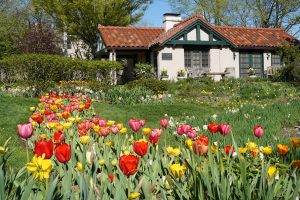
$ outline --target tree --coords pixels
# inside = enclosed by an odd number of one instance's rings
[[[56,25],[61,31],[66,32],[74,38],[81,40],[89,46],[93,55],[95,54],[96,48],[95,44],[97,40],[97,28],[99,24],[104,25],[115,25],[124,26],[133,24],[139,21],[143,15],[143,12],[147,7],[151,0],[77,0],[33,0],[36,10],[42,9],[46,13],[52,18]]]

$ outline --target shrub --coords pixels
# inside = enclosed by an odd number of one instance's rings
[[[144,87],[150,90],[155,94],[161,94],[167,92],[169,88],[169,83],[168,81],[164,81],[155,79],[139,79],[141,80],[136,80],[128,83],[127,86],[127,87],[131,88],[136,87]]]
[[[56,82],[64,80],[107,80],[111,80],[111,71],[121,69],[121,64],[117,62],[109,61],[97,61],[74,59],[66,57],[54,55],[34,54],[25,54],[21,55],[15,55],[5,58],[0,61],[0,71],[1,75],[0,78],[3,83],[10,83],[15,82],[19,80],[25,80],[43,82],[53,81]]]
[[[154,67],[152,65],[144,63],[139,63],[135,65],[135,74],[137,79],[144,79],[151,78],[155,78]]]

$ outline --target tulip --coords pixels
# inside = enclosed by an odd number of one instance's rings
[[[262,147],[261,149],[263,153],[263,154],[268,155],[270,155],[272,152],[272,147],[268,146],[269,147]]]
[[[141,125],[139,121],[131,119],[129,122],[129,125],[131,129],[135,132],[136,132],[140,129]]]
[[[127,128],[123,127],[120,131],[120,133],[124,134],[127,133]]]
[[[65,137],[61,131],[57,131],[59,132],[55,132],[53,135],[54,142],[55,144],[59,144],[63,142],[64,142],[65,138]]]
[[[30,107],[30,111],[34,112],[36,109],[35,107]]]
[[[55,128],[56,128],[57,131],[63,131],[64,127],[62,124],[57,124]]]
[[[278,174],[276,167],[274,166],[270,166],[268,169],[268,176],[271,177],[273,176],[276,171]]]
[[[149,138],[149,142],[153,144],[154,144],[158,143],[159,137],[160,136],[155,135],[157,136],[152,136],[150,133]]]
[[[99,132],[98,131],[99,136],[108,136],[110,132],[110,128],[108,127],[100,127]]]
[[[117,134],[119,131],[119,129],[117,125],[112,125],[111,130],[111,131],[113,134]]]
[[[193,151],[196,153],[200,155],[204,155],[207,154],[208,150],[208,148],[209,138],[205,136],[201,136],[199,137],[194,141],[193,146]]]
[[[6,152],[6,148],[2,146],[0,146],[0,154],[4,154]]]
[[[134,174],[136,173],[139,162],[139,158],[133,155],[122,155],[119,159],[119,165],[120,169],[124,174],[125,176],[129,176]]]
[[[80,138],[80,142],[83,144],[88,144],[90,141],[91,137],[87,135],[82,136]]]
[[[218,132],[219,128],[217,124],[213,123],[209,123],[211,124],[208,124],[207,128],[212,134],[216,134],[214,133]]]
[[[151,129],[149,128],[143,128],[142,130],[143,134],[148,135],[151,133]]]
[[[192,145],[193,147],[193,141],[190,139],[189,139],[185,141],[185,144],[188,149],[193,150]]]
[[[148,141],[143,139],[141,139],[135,142],[134,143],[133,150],[134,148],[135,153],[139,155],[139,156],[143,156],[146,155],[148,148]]]
[[[45,141],[47,140],[39,140],[41,141],[36,141],[35,144],[34,152],[36,156],[42,157],[44,153],[46,155],[44,155],[46,159],[50,159],[51,158],[53,154],[53,150],[54,146],[52,141],[51,140]]]
[[[228,155],[232,154],[231,155],[235,152],[235,151],[234,147],[230,146],[225,146],[225,153]]]
[[[63,125],[64,129],[68,129],[72,127],[73,124],[70,122],[65,122],[67,123],[63,123]]]
[[[189,138],[194,139],[196,137],[197,133],[195,129],[190,129],[187,133],[187,134]]]
[[[48,179],[53,167],[53,164],[50,159],[45,159],[44,155],[37,157],[36,155],[32,158],[32,162],[31,163],[27,163],[26,165],[27,171],[28,169],[31,173],[32,172],[34,178],[39,180]]]
[[[292,163],[292,167],[294,168],[298,168],[299,170],[300,166],[300,160],[294,160]]]
[[[66,119],[70,117],[70,112],[66,111],[65,110],[62,114],[62,116],[65,120]]]
[[[166,150],[168,154],[175,156],[179,156],[181,152],[180,148],[167,147]]]
[[[99,126],[101,127],[105,127],[107,124],[106,120],[101,119],[100,121],[99,119]]]
[[[33,128],[32,123],[27,123],[29,124],[20,124],[16,127],[18,127],[18,136],[21,138],[26,139],[30,138],[33,134]]]
[[[224,136],[226,136],[228,133],[229,135],[229,133],[231,129],[230,125],[224,124],[222,124],[218,126],[218,129],[220,133]]]
[[[94,155],[95,157],[94,152],[88,151],[86,153],[86,159],[87,163],[92,164],[94,160]]]
[[[133,192],[135,193],[131,193],[128,198],[129,200],[133,200],[139,198],[141,194],[137,192]]]
[[[248,142],[247,144],[246,142],[246,146],[250,151],[254,151],[252,150],[257,149],[257,144],[253,142]]]
[[[78,162],[77,162],[76,166],[79,171],[82,172],[83,168],[83,167],[82,163]]]
[[[55,156],[59,162],[64,163],[68,162],[71,158],[71,149],[70,145],[69,145],[65,143],[63,144],[62,144],[56,147],[54,151],[55,155]]]
[[[39,115],[36,120],[37,123],[40,124],[44,121],[44,117]]]
[[[278,153],[282,156],[286,156],[290,149],[288,145],[282,144],[278,144],[277,148],[278,146]]]
[[[289,139],[291,140],[290,141],[293,147],[295,148],[300,147],[300,138],[294,137]]]
[[[114,179],[114,174],[109,174],[108,177],[111,183],[113,183]]]
[[[140,120],[139,122],[142,127],[145,125],[145,120]]]
[[[187,169],[185,166],[186,165],[174,164],[169,167],[169,168],[171,172],[174,176],[178,178],[182,177],[185,173]]]
[[[246,153],[248,149],[244,147],[245,148],[238,148],[239,153],[241,154],[245,154]]]
[[[255,126],[254,129],[254,134],[257,138],[261,138],[263,135],[263,128],[260,126]]]
[[[163,128],[167,128],[168,124],[168,119],[164,118],[160,120],[160,123]]]
[[[211,149],[212,153],[216,153],[218,151],[218,147],[217,146],[213,144],[212,146],[211,144]]]
[[[50,110],[45,110],[44,113],[44,115],[48,116],[53,114],[52,113]]]
[[[100,159],[102,160],[99,160],[99,164],[100,166],[104,166],[106,163],[104,159]]]
[[[251,155],[255,157],[259,155],[259,149],[255,149],[251,151]]]

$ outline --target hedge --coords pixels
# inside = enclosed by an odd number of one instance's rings
[[[112,71],[120,70],[122,67],[121,63],[113,61],[108,61],[86,60],[75,59],[67,57],[55,55],[35,54],[23,54],[19,55],[14,55],[7,57],[0,61],[0,80],[4,83],[11,83],[22,80],[33,81],[52,81],[56,82],[66,80],[110,80]]]

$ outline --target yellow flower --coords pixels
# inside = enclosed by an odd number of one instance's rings
[[[57,131],[63,131],[64,127],[63,125],[59,124],[57,124],[55,128],[56,128]]]
[[[181,152],[180,148],[167,147],[166,150],[168,154],[175,156],[179,156],[179,155]]]
[[[4,154],[5,152],[5,148],[2,146],[0,146],[0,154]]]
[[[108,120],[107,123],[108,126],[113,126],[111,125],[115,124],[115,121],[112,120]]]
[[[30,107],[30,111],[34,112],[36,108],[34,107]]]
[[[130,155],[130,151],[129,150],[125,150],[124,153],[124,155]]]
[[[124,134],[127,133],[127,128],[122,128],[120,131],[120,133]]]
[[[184,175],[187,169],[186,168],[184,165],[177,164],[173,164],[168,168],[170,169],[172,174],[176,177],[180,177]]]
[[[75,118],[76,122],[81,122],[81,117],[76,116]]]
[[[67,122],[63,124],[63,126],[66,130],[67,129],[71,128],[72,124],[71,122]]]
[[[111,141],[106,141],[105,144],[106,146],[110,146],[114,143]]]
[[[129,196],[129,200],[132,200],[140,197],[141,194],[137,192],[133,192],[135,193],[131,193]]]
[[[81,110],[85,108],[85,105],[84,104],[80,104],[79,108],[81,109]]]
[[[43,107],[43,103],[38,103],[38,107]]]
[[[50,108],[52,111],[56,111],[58,109],[56,105],[51,105]]]
[[[46,124],[48,129],[52,129],[56,127],[55,126],[58,124],[55,122],[51,122]]]
[[[41,112],[39,113],[44,114],[45,110],[44,109],[39,111]]]
[[[193,145],[193,141],[191,139],[187,139],[185,142],[185,144],[188,148],[189,147]]]
[[[87,135],[82,136],[80,137],[80,141],[82,144],[86,144],[90,142],[91,137]]]
[[[247,144],[246,142],[246,147],[251,151],[252,151],[256,149],[257,149],[257,144],[253,142],[248,142]]]
[[[271,177],[272,177],[277,170],[275,166],[270,166],[268,169],[268,176]],[[277,173],[278,173],[278,172],[277,171]]]
[[[133,141],[130,137],[129,139],[128,137],[127,142],[131,143]]]
[[[77,165],[77,168],[81,173],[83,169],[83,167],[82,163],[78,162],[77,161],[76,167]]]
[[[240,154],[245,154],[246,153],[248,149],[245,147],[241,148],[238,148]]]
[[[48,179],[49,177],[49,175],[53,167],[53,165],[50,159],[44,159],[45,154],[44,153],[42,157],[37,157],[36,155],[32,158],[32,162],[31,163],[27,163],[26,166],[27,170],[31,171],[33,173],[33,177],[37,179],[38,177],[40,180],[44,179]]]
[[[62,118],[62,113],[56,113],[56,114],[58,118]]]
[[[123,127],[123,124],[122,123],[118,123],[117,126],[120,131]]]
[[[117,160],[115,159],[111,161],[112,166],[116,166],[117,164]]]
[[[212,153],[216,153],[218,151],[218,147],[217,146],[213,144],[212,146],[211,144],[211,149]]]
[[[99,162],[99,163],[101,166],[105,165],[105,160],[103,159],[102,158]]]
[[[71,123],[75,121],[75,118],[74,117],[70,117],[67,119],[69,123],[70,121]]]
[[[262,147],[261,149],[263,153],[263,154],[268,155],[270,155],[272,152],[272,147],[268,146],[269,147]]]
[[[93,128],[93,129],[95,132],[99,132],[100,128],[98,125],[95,125]]]
[[[300,138],[292,137],[294,138],[290,138],[290,142],[292,143],[293,147],[298,148],[296,147],[300,147]]]
[[[143,128],[142,130],[143,134],[148,135],[151,133],[151,129],[149,128]]]
[[[39,137],[43,139],[45,139],[47,135],[45,134],[40,134]]]
[[[38,125],[38,123],[34,121],[32,122],[31,123],[33,127],[37,127]]]

